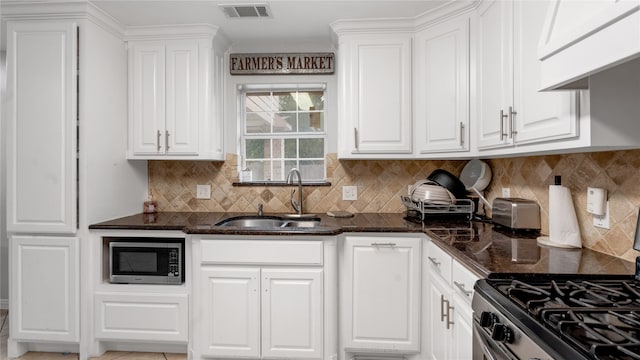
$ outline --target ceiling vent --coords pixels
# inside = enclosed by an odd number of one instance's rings
[[[228,18],[271,18],[272,16],[268,4],[243,4],[241,5],[220,5],[223,11]]]

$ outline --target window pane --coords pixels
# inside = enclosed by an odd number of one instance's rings
[[[273,139],[272,142],[272,154],[271,158],[276,159],[283,158],[283,157],[285,150],[285,144],[284,139]]]
[[[272,111],[276,109],[273,102],[274,101],[269,92],[262,92],[258,93],[246,93],[246,103],[245,110],[248,114],[248,112],[267,112]]]
[[[284,169],[285,165],[285,161],[280,159],[281,160],[276,160],[272,161],[272,170],[271,179],[268,180],[275,181],[284,181],[285,179],[286,173]]]
[[[299,118],[299,132],[320,132],[324,131],[324,114],[320,112],[302,112],[298,114]]]
[[[252,161],[246,160],[246,167],[252,171],[252,177],[253,181],[263,181],[271,179],[271,161],[269,160],[256,161]]]
[[[324,160],[301,160],[299,169],[302,175],[303,180],[307,181],[308,180],[324,180],[325,175],[324,172]]]
[[[300,139],[300,146],[299,153],[300,158],[324,158],[324,138],[313,138],[311,139]]]
[[[245,143],[246,159],[265,159],[271,157],[271,152],[270,147],[271,139],[246,139]]]
[[[299,92],[298,97],[299,98],[298,102],[298,106],[299,110],[305,111],[312,110],[324,110],[324,95],[322,91],[311,91],[307,92]]]
[[[296,168],[297,168],[297,161],[293,160],[287,160],[284,162],[285,166],[285,177],[286,177],[291,169]],[[296,182],[297,182],[297,178],[293,180]]]
[[[281,113],[283,112],[274,114],[274,132],[297,132],[296,113]]]
[[[246,113],[246,133],[271,133],[271,113]]]
[[[277,110],[282,111],[296,111],[296,92],[274,92],[274,96],[275,104],[277,104]]]
[[[285,139],[285,158],[290,159],[294,158],[293,159],[297,158],[297,139]]]

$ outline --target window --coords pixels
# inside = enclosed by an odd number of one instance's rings
[[[288,172],[295,167],[299,170],[304,182],[312,182],[325,181],[326,177],[325,157],[326,151],[325,106],[325,93],[323,85],[305,86],[247,86],[242,89],[241,144],[240,180],[244,182],[279,182],[284,181]]]

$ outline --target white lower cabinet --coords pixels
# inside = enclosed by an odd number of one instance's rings
[[[432,242],[428,242],[424,252],[426,285],[424,289],[425,294],[425,312],[426,350],[423,357],[433,360],[448,360],[455,359],[466,360],[472,358],[472,316],[471,301],[473,293],[473,287],[479,277],[471,272]]]
[[[291,241],[225,240],[201,240],[196,246],[202,250],[194,253],[197,279],[194,290],[194,308],[201,316],[194,315],[193,332],[196,337],[194,358],[293,359],[323,359],[325,297],[324,293],[323,246],[322,241]],[[278,250],[257,252],[266,247]]]
[[[75,343],[79,341],[79,252],[78,237],[17,236],[12,236],[9,241],[10,257],[10,330],[9,339],[11,343],[37,341]]]
[[[341,262],[341,325],[343,332],[344,352],[365,353],[377,352],[414,353],[420,352],[420,252],[422,239],[415,237],[381,237],[365,235],[357,236],[349,236],[344,238]]]
[[[140,294],[99,292],[94,295],[94,302],[96,338],[102,340],[142,341],[184,343],[188,342],[188,294]]]

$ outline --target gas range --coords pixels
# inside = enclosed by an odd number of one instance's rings
[[[477,282],[472,306],[474,310],[474,359],[640,359],[640,282],[633,275],[501,274],[493,274],[488,278]]]

